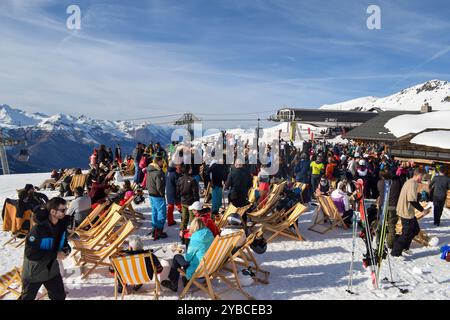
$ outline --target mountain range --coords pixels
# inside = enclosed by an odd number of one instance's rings
[[[0,127],[3,135],[16,140],[26,141],[26,145],[23,143],[6,149],[11,173],[46,172],[55,168],[77,167],[84,168],[88,167],[88,159],[92,152],[93,148],[98,148],[101,143],[114,148],[117,144],[121,145],[123,155],[130,154],[135,145],[139,141],[144,143],[159,142],[163,145],[169,143],[173,128],[169,126],[159,126],[146,122],[138,124],[128,121],[119,121],[97,120],[84,116],[76,117],[60,113],[52,116],[39,113],[30,113],[4,105],[0,105]],[[28,163],[19,161],[20,150],[27,148],[30,156]]]

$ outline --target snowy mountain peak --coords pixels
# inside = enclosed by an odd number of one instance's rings
[[[30,113],[17,109],[13,108],[8,105],[4,104],[5,105],[0,105],[0,127],[12,128],[26,126],[30,126],[37,125],[41,120],[49,116],[39,113]]]
[[[435,110],[450,110],[450,83],[446,81],[435,79],[404,89],[397,93],[383,98],[369,97],[358,98],[335,104],[323,106],[319,109],[349,110],[362,111],[370,111],[379,109],[384,110],[402,110],[419,111],[422,105],[426,102]]]

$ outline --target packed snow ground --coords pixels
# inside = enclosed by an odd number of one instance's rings
[[[450,264],[439,258],[439,247],[443,245],[450,243],[450,211],[445,210],[441,227],[433,227],[432,213],[420,221],[421,226],[429,235],[438,237],[440,241],[438,247],[423,247],[414,242],[411,248],[414,254],[402,261],[392,261],[394,270],[393,275],[399,286],[409,289],[409,293],[403,294],[389,283],[382,283],[382,290],[374,291],[371,287],[368,271],[363,268],[361,261],[364,246],[362,240],[357,239],[356,258],[354,280],[354,291],[358,294],[352,295],[346,293],[352,246],[351,230],[335,229],[323,235],[308,230],[313,220],[312,210],[300,217],[300,231],[307,241],[301,242],[280,238],[268,244],[268,251],[262,255],[254,254],[263,268],[271,272],[268,285],[256,284],[244,288],[257,299],[374,299],[450,299]],[[68,292],[67,299],[114,299],[114,289],[113,278],[104,266],[99,268],[85,280],[80,280],[80,269],[74,266],[73,260],[66,259],[63,263],[64,269],[64,281]],[[2,204],[6,197],[17,198],[16,190],[28,183],[38,185],[50,174],[27,174],[21,175],[0,176],[0,200]],[[146,248],[158,248],[178,243],[178,225],[166,228],[169,238],[155,242],[145,235],[149,232],[151,211],[148,200],[135,208],[146,215],[146,221],[136,234],[144,236]],[[0,274],[4,274],[15,266],[22,266],[23,248],[0,245]],[[152,299],[151,292],[153,285],[145,285],[139,292],[126,296],[126,299]],[[204,299],[208,297],[199,290],[188,295],[186,299]],[[227,299],[244,299],[237,291],[231,291],[222,296]],[[177,299],[177,295],[165,289],[161,295],[160,299]],[[0,231],[0,243],[2,244],[10,238],[10,234]],[[387,262],[383,267],[381,278],[388,276]],[[167,268],[160,277],[164,279],[167,275]],[[50,196],[54,196],[57,192],[45,192]],[[176,212],[176,220],[180,222],[180,215]],[[3,299],[13,299],[13,295],[8,295]]]

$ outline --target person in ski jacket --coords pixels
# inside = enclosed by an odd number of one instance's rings
[[[311,180],[311,164],[306,153],[302,153],[300,157],[300,161],[295,165],[294,172],[296,177],[296,181],[298,182],[307,183],[309,184]]]
[[[102,163],[106,165],[108,162],[109,157],[108,153],[104,144],[102,144],[98,150],[97,158],[97,162],[98,164],[102,164]]]
[[[177,192],[176,187],[178,179],[180,176],[174,163],[169,161],[168,171],[166,177],[166,189],[167,211],[167,222],[169,227],[176,224],[173,213],[174,213],[175,206],[180,213],[182,212],[181,203],[181,199],[177,196]]]
[[[34,218],[36,223],[31,229],[26,238],[25,244],[23,265],[21,277],[22,279],[22,290],[19,300],[34,300],[41,286],[44,285],[51,300],[64,300],[66,295],[58,261],[66,258],[70,254],[71,249],[67,241],[68,234],[67,229],[68,221],[64,215],[67,209],[65,199],[56,197],[49,200],[45,207],[37,207],[33,210],[35,214]]]
[[[349,197],[347,193],[347,188],[346,184],[341,181],[341,182],[338,183],[337,189],[334,190],[331,194],[331,198],[333,202],[338,210],[342,215],[342,217],[345,223],[349,226],[351,225],[351,220],[353,213],[353,211],[350,206],[350,202]]]
[[[447,195],[447,191],[450,190],[450,178],[445,175],[445,171],[443,166],[441,166],[438,171],[438,173],[432,180],[430,184],[430,192],[432,195],[434,211],[434,225],[440,226],[441,218]]]
[[[97,149],[94,149],[92,155],[90,157],[90,167],[93,169],[97,167],[97,153],[98,153]]]
[[[219,209],[222,204],[222,199],[223,185],[226,180],[227,176],[227,171],[225,165],[219,163],[215,160],[212,160],[209,167],[206,171],[206,174],[210,180],[211,188],[212,215],[218,215]]]
[[[139,142],[136,146],[136,147],[133,151],[132,157],[134,161],[135,172],[134,179],[133,179],[136,184],[139,184],[141,181],[142,172],[139,167],[139,164],[141,160],[141,158],[143,154],[143,145]]]
[[[167,238],[167,234],[163,231],[166,219],[167,210],[166,206],[165,197],[165,192],[166,188],[165,186],[166,180],[164,172],[162,171],[163,161],[162,157],[156,156],[152,164],[147,167],[147,189],[149,194],[152,212],[153,239],[157,240],[160,238]]]
[[[320,180],[321,177],[324,172],[325,167],[323,163],[323,159],[322,155],[318,155],[315,161],[311,162],[310,166],[311,168],[311,184],[312,190],[316,190],[319,184]]]
[[[252,177],[249,171],[243,164],[239,159],[237,159],[234,167],[229,174],[226,182],[224,187],[230,189],[229,196],[229,200],[236,208],[242,207],[248,204],[248,192],[252,185]]]
[[[424,173],[419,169],[415,169],[414,172],[413,178],[406,181],[401,190],[396,208],[398,217],[400,217],[402,225],[402,234],[395,240],[391,254],[393,256],[401,256],[403,251],[409,251],[410,245],[414,237],[421,231],[415,215],[415,209],[422,212],[428,213],[432,208],[425,209],[419,204],[417,197],[418,183],[420,183]]]
[[[182,165],[182,176],[178,179],[177,183],[176,192],[177,198],[180,198],[182,207],[182,219],[180,229],[180,234],[186,229],[188,224],[194,218],[193,211],[189,210],[189,206],[195,202],[200,200],[199,190],[199,186],[197,180],[193,178],[190,174],[190,169],[189,165]]]
[[[191,233],[190,242],[187,250],[185,256],[178,254],[174,256],[168,278],[168,280],[163,280],[160,284],[175,292],[178,290],[179,268],[183,268],[186,273],[186,279],[182,279],[185,284],[192,276],[212,243],[214,239],[214,237],[210,230],[205,226],[200,218],[194,218],[190,226]]]

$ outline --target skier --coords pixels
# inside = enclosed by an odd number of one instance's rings
[[[146,186],[150,197],[150,201],[152,210],[152,225],[153,229],[152,234],[154,240],[158,240],[160,238],[167,238],[167,234],[163,231],[166,218],[165,186],[166,178],[162,170],[163,163],[163,159],[157,155],[154,160],[147,168],[147,182]]]

